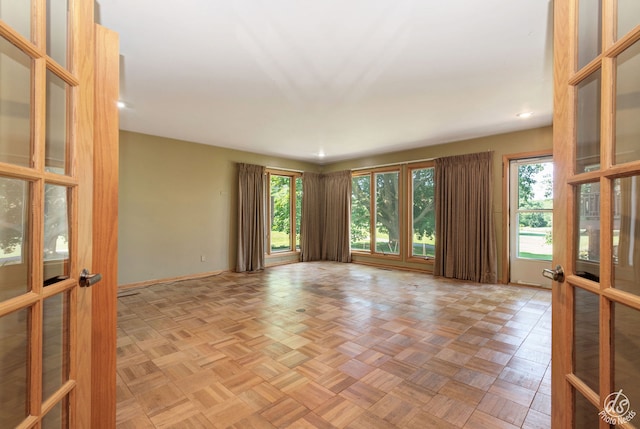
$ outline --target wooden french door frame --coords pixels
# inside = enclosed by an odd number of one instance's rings
[[[627,34],[617,39],[617,0],[583,3],[600,6],[601,34],[596,36],[601,44],[600,54],[582,67],[578,68],[578,34],[579,0],[554,0],[554,116],[553,123],[554,189],[553,266],[563,266],[565,276],[552,284],[552,428],[574,428],[577,403],[589,408],[585,415],[594,427],[609,428],[609,423],[597,413],[605,408],[605,399],[616,390],[614,331],[625,326],[621,321],[614,328],[614,307],[620,304],[631,311],[640,313],[640,296],[616,288],[614,283],[613,230],[613,192],[615,179],[640,175],[640,161],[632,161],[615,165],[616,61],[618,55],[640,39],[640,22]],[[578,130],[578,86],[600,71],[600,140],[599,161],[592,169],[583,168],[577,172],[576,161]],[[579,226],[578,216],[580,189],[585,183],[599,186],[599,216],[598,275],[591,278],[580,273],[577,238]],[[585,295],[594,302],[594,326],[598,333],[591,339],[597,352],[595,377],[597,383],[588,383],[576,371],[576,354],[580,352],[574,342],[582,328],[575,320]],[[630,404],[637,411],[640,407],[640,397]],[[631,422],[637,428],[637,418]]]
[[[28,103],[30,138],[18,144],[29,156],[25,162],[17,164],[7,158],[0,159],[0,178],[22,182],[30,189],[27,198],[28,240],[22,242],[23,267],[29,265],[23,293],[14,293],[0,304],[0,318],[20,313],[29,315],[26,325],[26,383],[24,387],[26,402],[10,419],[21,428],[41,427],[45,415],[55,407],[62,427],[79,428],[115,427],[115,345],[116,339],[118,120],[116,103],[118,96],[118,44],[116,35],[94,24],[94,1],[72,0],[56,3],[43,0],[25,0],[6,5],[4,12],[9,11],[8,19],[15,18],[11,5],[26,5],[27,31],[13,28],[10,22],[0,22],[0,37],[18,49],[30,64],[30,98],[23,103]],[[69,257],[59,265],[64,267],[65,276],[45,288],[43,284],[46,270],[43,259],[45,188],[48,184],[66,188]],[[66,110],[64,171],[46,169],[46,78],[55,75],[65,86]],[[61,313],[63,352],[69,356],[62,359],[63,384],[43,398],[42,372],[46,362],[43,356],[44,306],[53,296],[62,303],[54,310]],[[48,54],[47,7],[67,7],[58,16],[66,17],[65,57],[55,59]],[[105,280],[96,287],[80,287],[79,278],[83,267],[93,271],[102,270]],[[25,416],[21,423],[14,422],[23,412]],[[11,79],[12,75],[4,73],[3,79]],[[5,416],[12,410],[1,410]],[[9,150],[17,143],[8,143]],[[13,120],[10,115],[2,120]]]

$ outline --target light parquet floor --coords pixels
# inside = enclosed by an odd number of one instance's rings
[[[120,293],[118,311],[117,428],[394,428],[550,428],[551,291],[522,287],[474,284],[437,279],[425,274],[385,270],[361,265],[315,262],[274,267],[257,274],[224,273],[213,277],[151,286]]]

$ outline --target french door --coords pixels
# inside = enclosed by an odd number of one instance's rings
[[[80,279],[83,267],[91,268],[92,211],[93,77],[94,52],[93,1],[67,0],[0,1],[0,428],[90,428],[91,362],[91,291]]]
[[[554,109],[554,222],[553,265],[558,268],[546,273],[553,277],[552,420],[554,428],[572,428],[640,427],[640,316],[640,3],[636,0],[554,0],[554,59],[555,92]]]

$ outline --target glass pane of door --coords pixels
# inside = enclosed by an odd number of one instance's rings
[[[28,392],[27,388],[29,380],[28,369],[29,310],[25,308],[4,316],[0,318],[0,381],[0,428],[12,428],[18,425],[28,414]]]
[[[30,188],[29,183],[23,180],[0,177],[0,217],[2,224],[0,231],[0,301],[15,297],[28,291],[30,287],[28,282],[29,278],[30,261],[28,256],[30,231],[29,226],[28,208],[30,199]]]
[[[616,164],[640,160],[640,123],[638,119],[640,115],[640,78],[640,42],[637,42],[619,56],[617,60],[616,101],[616,121],[615,160]]]
[[[617,0],[617,9],[618,13],[617,19],[618,21],[617,26],[618,30],[617,35],[618,40],[630,31],[637,25],[640,23],[640,2],[636,0]]]
[[[69,209],[68,198],[71,190],[63,186],[48,184],[45,187],[44,241],[44,285],[46,286],[69,277]]]
[[[67,52],[68,20],[68,0],[47,0],[47,54],[62,66],[67,66]]]
[[[43,311],[43,399],[46,400],[50,395],[54,393],[65,383],[69,380],[69,302],[70,296],[68,292],[64,292],[44,300]]]
[[[20,34],[27,39],[31,39],[31,1],[27,0],[14,0],[12,1],[0,1],[0,19],[4,21]]]
[[[31,166],[31,85],[32,63],[30,58],[22,51],[5,39],[0,38],[0,162],[9,163],[22,166]],[[2,1],[0,8],[4,7]],[[22,2],[12,2],[17,4]]]
[[[601,43],[602,14],[601,9],[600,0],[579,0],[578,33],[578,69],[583,67],[598,56],[602,50]]]
[[[577,125],[576,173],[591,171],[599,169],[600,165],[600,132],[601,128],[600,121],[601,115],[600,111],[601,107],[601,72],[599,70],[593,74],[578,85],[577,104],[577,115],[576,119]]]
[[[575,257],[576,274],[587,279],[598,282],[600,275],[600,191],[600,183],[588,183],[578,186],[576,206],[577,208],[577,214],[575,236],[577,253]]]
[[[574,287],[574,374],[584,382],[595,392],[599,392],[599,295],[587,291],[578,287]]]
[[[291,177],[285,176],[271,175],[270,186],[271,193],[270,197],[271,205],[271,242],[270,246],[272,252],[285,251],[291,250],[291,240],[290,242],[291,227],[290,223],[291,217]]]
[[[613,263],[614,287],[640,296],[640,176],[633,176],[614,180],[613,204],[614,208],[613,219]]]
[[[46,156],[45,163],[47,171],[60,174],[66,173],[67,153],[67,97],[68,85],[51,71],[47,71],[47,98],[46,121]]]
[[[637,327],[640,326],[640,311],[631,308],[621,304],[616,303],[613,310],[614,318],[613,343],[614,341],[614,364],[615,372],[613,392],[622,392],[629,401],[631,408],[626,410],[628,412],[635,410],[636,414],[640,408],[640,332]],[[635,417],[621,410],[622,417]]]

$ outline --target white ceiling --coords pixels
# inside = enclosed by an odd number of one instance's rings
[[[120,129],[265,154],[321,163],[549,125],[552,118],[552,16],[550,0],[185,0],[178,2],[163,0],[97,0],[97,21],[120,34],[121,61],[121,98],[128,106],[120,111]],[[534,112],[530,119],[519,119],[515,114],[525,111]]]

